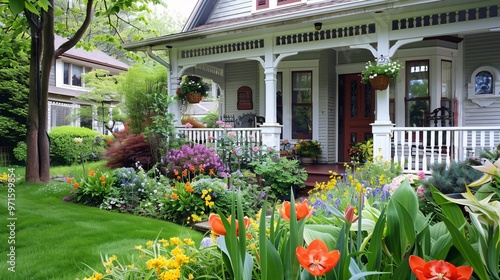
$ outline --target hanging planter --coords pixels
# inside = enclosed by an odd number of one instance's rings
[[[378,75],[374,77],[369,79],[369,82],[373,90],[386,90],[390,82],[391,77],[384,75]]]
[[[369,83],[374,90],[383,90],[387,89],[391,79],[397,77],[402,66],[398,61],[392,61],[385,57],[381,56],[380,58],[376,58],[374,62],[370,61],[367,62],[365,68],[361,74],[361,81],[366,84]]]
[[[202,94],[197,92],[192,92],[194,93],[189,93],[185,95],[186,99],[189,103],[199,103],[202,99]]]

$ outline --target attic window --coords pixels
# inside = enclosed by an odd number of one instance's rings
[[[304,1],[305,3],[305,0],[255,0],[256,10],[260,10],[269,8],[273,8],[293,3],[298,3]]]
[[[468,85],[468,99],[474,103],[482,107],[485,107],[490,105],[494,102],[500,101],[500,71],[496,68],[488,65],[486,66],[482,66],[478,68],[471,74],[470,79]]]
[[[256,8],[257,10],[267,8],[269,8],[269,1],[271,0],[256,0]]]
[[[302,0],[277,0],[277,4],[278,6],[287,4],[292,3],[299,2]]]

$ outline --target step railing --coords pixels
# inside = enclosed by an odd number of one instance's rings
[[[452,161],[462,161],[468,158],[480,158],[482,152],[486,150],[495,150],[500,141],[500,127],[394,127],[392,130],[392,155],[393,161],[399,163],[406,173],[415,173],[422,171],[428,174],[430,173],[429,165],[436,162],[449,164]]]

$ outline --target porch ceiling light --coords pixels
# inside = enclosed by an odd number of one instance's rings
[[[321,22],[318,22],[314,23],[314,26],[315,30],[319,31],[319,29],[320,31],[322,27],[322,23]]]

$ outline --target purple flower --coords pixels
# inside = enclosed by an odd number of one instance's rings
[[[62,200],[65,201],[69,201],[72,200],[68,197],[63,197]]]

